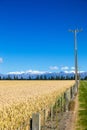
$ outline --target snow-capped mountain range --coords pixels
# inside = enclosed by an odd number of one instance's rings
[[[75,72],[74,71],[70,72],[65,71],[64,73],[64,71],[58,72],[50,72],[36,71],[29,71],[23,72],[24,71],[20,72],[11,72],[7,74],[0,74],[0,79],[73,79],[75,76]],[[81,79],[83,79],[87,77],[87,72],[80,72],[79,75]]]

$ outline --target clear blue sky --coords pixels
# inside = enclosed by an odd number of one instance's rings
[[[77,38],[78,36],[78,58],[79,66],[80,70],[84,70],[87,71],[87,1],[85,0],[0,0],[0,73],[5,73],[13,71],[24,71],[29,70],[52,71],[61,71],[61,67],[69,67],[69,70],[73,65],[74,67],[74,37],[73,33],[68,32],[68,29],[83,28],[83,32],[79,33],[78,32]]]

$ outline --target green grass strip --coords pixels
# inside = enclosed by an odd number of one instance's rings
[[[79,109],[79,113],[78,126],[80,126],[79,129],[77,127],[77,130],[83,130],[87,130],[87,81],[80,81],[79,94],[79,105],[80,103]]]

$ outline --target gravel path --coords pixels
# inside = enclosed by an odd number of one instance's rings
[[[64,113],[59,123],[58,129],[56,130],[73,130],[72,127],[74,119],[75,112],[71,111]]]
[[[46,124],[47,128],[46,126],[46,130],[75,130],[75,125],[77,117],[78,103],[78,97],[76,97],[75,100],[75,106],[74,111],[63,112],[63,113],[58,114],[58,117],[56,117],[55,116],[54,121],[50,122],[52,121],[48,121]],[[44,129],[45,128],[41,129],[44,130]],[[52,127],[53,125],[53,129]],[[57,126],[59,127],[56,127]]]
[[[75,101],[75,106],[74,111],[69,111],[63,114],[63,115],[59,123],[59,128],[56,130],[75,130],[76,126],[77,115],[78,109],[78,96],[76,96]]]

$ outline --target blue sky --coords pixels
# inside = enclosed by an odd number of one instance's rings
[[[5,0],[2,1],[0,0],[0,73],[5,73],[15,71],[40,70],[38,71],[60,71],[65,69],[66,70],[71,70],[74,65],[74,37],[73,33],[68,32],[68,29],[83,28],[83,32],[77,34],[78,48],[78,63],[80,70],[82,70],[87,71],[87,17],[87,1],[85,0],[7,0],[9,1]]]

